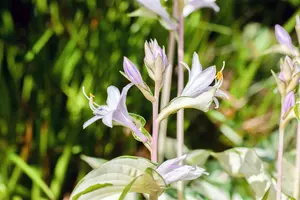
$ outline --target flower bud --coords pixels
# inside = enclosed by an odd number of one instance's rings
[[[283,62],[283,60],[280,61],[281,65],[280,68],[281,66],[281,77],[278,77],[283,79],[280,79],[286,82],[289,82],[291,80],[292,76],[292,71],[293,65],[291,60],[290,57],[286,56]]]
[[[299,72],[294,75],[293,76],[286,89],[286,93],[288,93],[294,90],[295,90],[299,83],[300,74]]]
[[[295,105],[295,96],[294,91],[292,91],[288,93],[284,99],[283,106],[283,111],[285,114],[288,110],[289,112],[289,109]]]
[[[124,71],[130,81],[136,85],[143,85],[143,80],[139,71],[133,63],[126,57],[124,57],[123,65]]]
[[[279,77],[275,73],[272,69],[271,72],[273,76],[274,77],[277,84],[277,87],[281,95],[284,95],[285,93],[286,87],[284,81],[280,78],[280,74]]]
[[[144,61],[147,68],[148,73],[151,78],[155,81],[163,82],[162,81],[164,72],[168,64],[167,56],[166,56],[164,47],[162,48],[159,46],[156,40],[150,40],[149,44],[146,40],[145,45],[145,56]]]
[[[290,35],[288,33],[283,27],[279,25],[275,25],[275,33],[278,43],[282,45],[286,45],[288,48],[293,49],[293,46]]]

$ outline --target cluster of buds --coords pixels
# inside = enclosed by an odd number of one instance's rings
[[[300,72],[300,62],[299,52],[297,48],[292,44],[292,40],[290,36],[286,30],[279,25],[275,25],[275,32],[276,38],[279,44],[280,50],[277,52],[286,53],[286,58],[280,60],[280,72],[278,76],[272,71],[273,75],[274,76],[280,93],[282,97],[282,117],[286,118],[288,116],[295,116],[294,112],[290,112],[295,105],[295,92],[299,84]],[[300,40],[300,22],[299,17],[297,17],[296,30],[298,37],[299,42]]]
[[[155,84],[157,84],[161,87],[163,83],[165,71],[169,64],[165,51],[164,47],[160,47],[157,42],[156,40],[150,40],[150,42],[146,41],[144,46],[145,48],[145,54],[144,61],[149,77],[154,80]],[[141,74],[138,69],[128,58],[124,57],[123,68],[124,68],[124,72],[120,72],[132,83],[137,86],[147,99],[152,102],[156,100],[155,99],[149,87],[143,80]]]

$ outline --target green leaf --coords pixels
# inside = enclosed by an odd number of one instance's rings
[[[160,121],[172,114],[177,112],[179,110],[185,108],[192,108],[207,112],[213,100],[214,95],[215,95],[216,90],[215,88],[203,93],[196,97],[195,98],[186,96],[180,96],[173,99],[167,106],[162,109],[158,116],[158,121]]]
[[[8,157],[12,162],[16,164],[16,166],[20,167],[21,170],[29,177],[30,177],[33,182],[43,190],[46,195],[51,199],[54,199],[54,195],[53,193],[47,185],[41,178],[39,174],[26,163],[17,155],[13,153],[10,153],[8,156]]]
[[[211,153],[212,152],[207,150],[201,149],[197,149],[199,150],[194,150],[188,153],[188,155],[186,159],[185,158],[185,162],[191,165],[197,165],[201,167],[203,167],[209,157]]]
[[[147,9],[143,7],[140,8],[128,14],[129,17],[144,17],[155,18],[153,19],[157,18],[157,15],[153,12],[152,12]]]
[[[78,184],[74,190],[71,195],[71,200],[85,200],[102,199],[109,196],[119,193],[123,192],[120,197],[121,199],[125,197],[128,192],[132,192],[150,194],[156,193],[161,194],[167,186],[162,181],[160,176],[158,176],[155,170],[157,165],[146,159],[137,157],[127,156],[122,156],[107,162],[102,165],[96,169],[93,170],[82,179]]]
[[[209,199],[213,199],[228,200],[230,199],[229,193],[228,193],[223,189],[219,187],[215,186],[215,184],[212,184],[204,180],[197,180],[192,182],[192,187],[198,190],[195,191],[198,191],[203,195]]]
[[[92,157],[84,155],[81,155],[80,158],[84,161],[94,169],[95,169],[100,166],[106,162],[107,162],[107,160],[100,158]]]
[[[212,153],[213,156],[217,158],[222,167],[230,174],[235,177],[245,178],[251,187],[255,194],[255,198],[258,199],[266,198],[272,200],[270,199],[275,199],[276,190],[275,189],[274,181],[265,169],[264,164],[253,149],[245,148],[234,148],[221,153]],[[285,198],[283,199],[288,199],[288,197],[284,194],[281,195]],[[266,197],[267,192],[270,194]]]
[[[300,103],[298,102],[297,102],[294,107],[294,109],[293,107],[294,113],[297,119],[300,120]]]
[[[164,150],[164,156],[168,159],[172,159],[176,157],[177,157],[177,139],[172,138],[168,137],[165,139]],[[189,152],[190,151],[185,144],[184,146],[183,144],[183,154],[185,154]]]
[[[150,141],[151,143],[152,138],[150,134],[144,127],[145,123],[146,125],[146,120],[141,116],[133,113],[129,113],[129,114],[131,117],[134,123],[144,135],[148,140],[146,143],[144,143],[147,148],[151,151],[151,146]],[[132,132],[133,137],[138,141],[142,142],[142,140],[138,137],[139,136],[135,134],[137,133]]]

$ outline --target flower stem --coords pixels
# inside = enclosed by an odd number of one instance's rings
[[[282,181],[283,171],[283,160],[284,142],[284,131],[285,127],[283,119],[284,112],[283,109],[283,104],[285,96],[283,96],[281,100],[281,112],[279,124],[279,137],[278,146],[277,165],[277,176],[276,195],[276,200],[281,200]]]
[[[163,87],[162,91],[161,104],[160,103],[161,109],[165,107],[169,102],[170,98],[171,85],[172,81],[173,63],[174,56],[175,40],[174,32],[171,31],[169,34],[168,54],[169,67],[166,69]],[[165,140],[166,136],[168,121],[167,117],[166,119],[162,120],[160,124],[159,135],[159,143],[158,149],[159,158],[158,156],[159,162],[163,162],[164,152]]]
[[[159,100],[160,84],[161,84],[160,82],[156,82],[155,85],[155,89],[154,94],[155,100],[152,105],[153,109],[153,118],[152,135],[152,141],[151,146],[152,150],[151,157],[151,161],[156,162],[157,162],[158,152],[158,142],[159,124],[160,122],[157,121],[158,114],[159,108]]]
[[[182,11],[179,5],[179,13],[178,36],[178,97],[182,92],[184,84],[184,69],[181,63],[184,59],[184,19],[182,15]],[[182,109],[178,111],[177,116],[177,155],[178,157],[182,155],[183,154],[184,136],[184,110]],[[177,194],[178,196],[178,200],[180,200],[184,199],[184,191],[183,182],[178,182],[178,190]]]
[[[279,128],[279,135],[278,150],[277,167],[278,172],[277,175],[277,183],[276,196],[276,200],[281,200],[281,191],[282,185],[283,167],[283,158],[284,140],[284,128],[282,123],[280,123]]]
[[[299,193],[300,185],[300,179],[299,181],[300,177],[300,122],[298,121],[297,133],[297,137],[296,152],[296,180],[294,190],[294,197],[298,200],[300,199]]]

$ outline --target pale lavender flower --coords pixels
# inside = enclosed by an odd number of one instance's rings
[[[207,7],[208,8],[212,8],[215,12],[219,12],[220,8],[219,7],[215,2],[217,0],[188,0],[188,2],[185,6],[183,10],[183,14],[185,18],[193,12],[201,8]]]
[[[284,45],[286,45],[289,49],[294,50],[294,46],[293,46],[291,38],[287,31],[281,26],[277,24],[276,26],[275,24],[275,32],[276,38],[279,44]]]
[[[283,111],[285,114],[288,110],[289,112],[289,109],[295,105],[295,96],[294,91],[292,91],[288,93],[285,98],[283,104]]]
[[[176,24],[171,20],[167,11],[163,7],[160,2],[160,0],[138,0],[136,1],[143,5],[146,9],[154,13],[159,16],[160,16],[167,26],[167,28],[172,30],[176,29]]]
[[[126,103],[126,99],[127,93],[133,84],[129,84],[122,89],[122,93],[120,93],[119,89],[114,86],[109,86],[107,89],[108,96],[106,101],[107,105],[99,105],[94,102],[94,97],[91,93],[89,98],[83,88],[83,92],[86,97],[89,101],[89,105],[95,116],[90,119],[84,123],[83,128],[85,128],[96,121],[102,118],[102,121],[106,126],[111,127],[113,126],[113,122],[129,128],[144,142],[148,140],[140,130],[136,127],[131,118],[127,110]]]
[[[173,159],[168,160],[164,162],[158,167],[156,171],[162,176],[166,184],[170,184],[179,181],[193,180],[198,178],[203,174],[208,174],[205,170],[196,166],[184,165],[180,165],[180,164],[186,157],[186,155],[183,155],[183,156]]]
[[[124,57],[123,66],[124,71],[130,81],[136,85],[143,85],[144,83],[144,82],[141,75],[139,71],[133,63],[126,57]]]
[[[224,92],[219,89],[222,86],[223,79],[222,71],[224,67],[224,64],[222,68],[217,74],[216,71],[216,67],[212,66],[202,71],[202,67],[199,61],[199,57],[198,57],[197,53],[194,53],[193,58],[192,69],[190,69],[185,63],[181,63],[189,70],[189,77],[188,82],[180,96],[172,100],[161,112],[158,117],[159,121],[163,119],[169,115],[176,112],[180,109],[185,108],[192,108],[204,111],[205,113],[209,108],[212,102],[215,102],[217,109],[219,104],[217,97],[222,97],[229,98]],[[211,85],[215,79],[215,83],[212,87]]]

